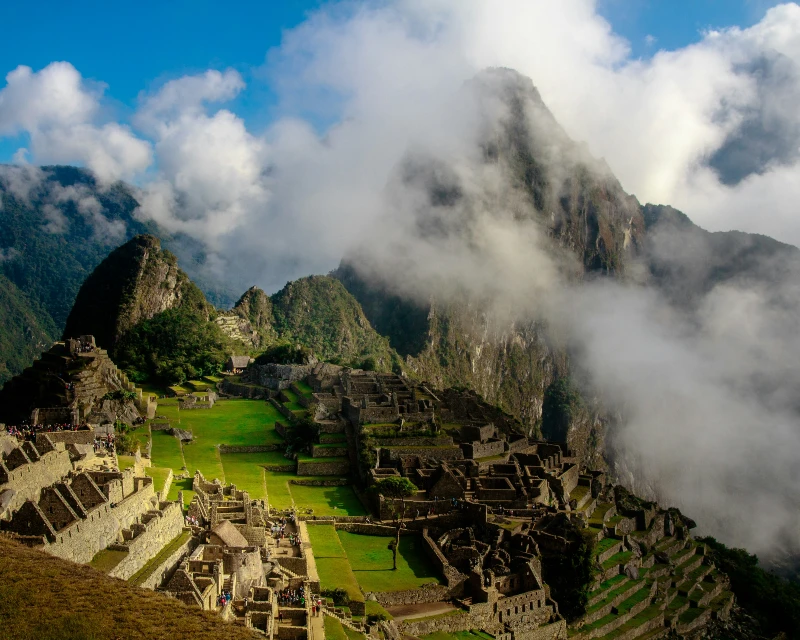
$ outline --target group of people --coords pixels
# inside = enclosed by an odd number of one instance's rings
[[[232,598],[232,594],[228,591],[223,591],[218,597],[217,602],[218,606],[223,607],[230,602]]]
[[[295,524],[295,516],[293,512],[289,517],[283,517],[277,522],[272,525],[271,530],[272,535],[277,541],[277,545],[280,546],[280,541],[288,535],[291,546],[295,546],[299,545],[299,538],[295,533],[286,533],[287,519],[291,524]]]
[[[294,606],[305,607],[305,590],[303,586],[301,586],[297,589],[289,589],[289,588],[281,590],[278,595],[279,605],[284,606]]]
[[[185,518],[186,525],[189,526],[200,526],[200,522],[196,516],[187,515]]]
[[[101,436],[95,436],[93,444],[95,454],[103,451],[111,453],[115,452],[115,438],[113,434],[108,434]]]
[[[19,425],[6,425],[6,432],[10,435],[15,436],[20,439],[35,441],[36,433],[49,433],[67,431],[89,430],[90,426],[84,424],[78,425],[70,423],[66,423],[43,425],[33,425],[26,423]]]

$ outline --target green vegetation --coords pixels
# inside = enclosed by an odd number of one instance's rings
[[[348,600],[359,602],[363,602],[364,598],[359,588],[359,585],[351,569],[350,564],[347,558],[332,558],[322,558],[316,559],[317,569],[320,580],[320,584],[324,596],[324,590],[331,589],[341,589],[346,592]]]
[[[325,615],[324,618],[324,627],[326,640],[349,640],[344,628],[338,620],[330,616]]]
[[[167,310],[137,324],[121,338],[113,354],[116,363],[136,382],[148,381],[166,385],[180,384],[189,379],[217,373],[222,369],[229,353],[237,349],[232,340],[225,335],[215,323],[209,321],[206,315],[193,309],[181,307]]]
[[[134,466],[135,462],[135,456],[117,455],[119,470],[123,470]]]
[[[335,529],[336,528],[332,525],[316,525],[308,526],[309,537],[315,558],[346,558],[347,556]]]
[[[709,546],[711,557],[717,567],[730,577],[732,589],[736,596],[739,605],[755,618],[770,636],[782,632],[788,633],[793,638],[800,628],[800,584],[788,581],[766,571],[759,566],[757,557],[742,549],[729,548],[712,537],[698,539]]]
[[[105,549],[96,554],[89,563],[89,566],[106,574],[119,564],[128,554],[126,551]]]
[[[291,282],[271,298],[275,329],[281,341],[307,346],[319,359],[358,366],[368,361],[381,371],[391,371],[394,364],[400,367],[401,361],[389,346],[388,340],[377,333],[370,324],[358,303],[337,279],[326,276],[311,276]]]
[[[573,524],[569,524],[573,529],[570,536],[575,540],[575,547],[567,554],[554,554],[548,553],[543,556],[542,563],[543,578],[550,587],[553,599],[559,603],[559,610],[569,623],[585,613],[589,587],[592,578],[593,558],[593,542],[579,530],[575,529]]]
[[[3,640],[106,640],[110,638],[123,638],[127,640],[172,640],[176,638],[190,638],[194,640],[253,640],[250,630],[225,623],[214,612],[205,612],[153,591],[139,589],[128,583],[107,576],[88,566],[68,562],[0,537],[0,615]]]
[[[182,545],[188,541],[191,536],[191,531],[183,531],[166,545],[137,572],[128,580],[133,586],[138,586],[145,582],[162,563]]]
[[[179,440],[165,431],[152,431],[151,437],[152,441],[151,458],[152,462],[159,467],[166,468],[170,468],[176,473],[180,473],[185,464],[181,447]]]
[[[46,312],[38,308],[16,286],[0,273],[0,386],[31,364],[43,348],[50,345],[58,331]],[[1,268],[9,261],[0,261]]]
[[[541,431],[545,438],[558,441],[566,441],[569,427],[575,417],[582,406],[582,399],[580,394],[569,377],[561,377],[550,384],[545,391],[542,408]]]
[[[312,508],[315,515],[336,515],[359,516],[367,515],[367,512],[351,486],[320,487],[291,484],[290,489],[291,495],[298,509]]]
[[[418,588],[424,584],[439,583],[442,578],[429,560],[420,537],[414,536],[401,536],[398,552],[397,570],[392,570],[392,555],[389,549],[389,544],[394,541],[392,537],[362,535],[339,530],[338,534],[346,553],[350,564],[358,582],[364,591],[394,591]]]
[[[168,468],[150,467],[146,467],[145,472],[146,476],[153,478],[154,488],[156,492],[161,492],[164,488],[169,475],[172,470]]]

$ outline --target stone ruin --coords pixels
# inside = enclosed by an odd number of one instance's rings
[[[121,420],[131,425],[141,418],[151,418],[155,415],[156,403],[145,396],[111,360],[106,351],[95,346],[93,335],[56,343],[29,367],[7,383],[0,394],[0,409],[8,422],[18,424],[28,419],[32,425],[77,424],[87,423],[95,425],[110,423]],[[133,400],[128,400],[122,396],[123,392],[133,393]]]

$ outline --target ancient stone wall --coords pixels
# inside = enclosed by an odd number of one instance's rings
[[[154,590],[163,584],[167,582],[176,569],[180,564],[184,557],[191,553],[197,545],[197,539],[193,537],[189,537],[188,539],[159,564],[149,577],[138,585],[140,588]]]
[[[412,447],[404,446],[402,447],[383,448],[382,451],[386,451],[390,460],[394,461],[398,459],[402,456],[408,456],[412,455],[438,459],[439,460],[460,460],[464,459],[463,451],[457,447],[447,448],[425,447]]]
[[[159,553],[161,549],[179,535],[183,528],[183,520],[182,506],[175,502],[161,503],[161,509],[151,513],[153,517],[143,524],[135,525],[130,529],[135,537],[120,544],[113,545],[109,548],[117,550],[125,550],[127,555],[108,575],[127,580]]]
[[[384,606],[390,606],[427,603],[444,601],[452,597],[457,597],[463,594],[463,584],[457,590],[452,590],[447,586],[435,584],[423,585],[416,589],[386,592],[367,592],[365,595],[368,600],[373,594],[377,601]],[[467,627],[463,630],[476,627]]]
[[[220,444],[218,447],[220,453],[254,453],[271,452],[280,450],[281,446],[276,444],[272,445],[254,445],[250,446],[226,445]]]
[[[93,444],[95,436],[94,430],[87,429],[79,431],[65,431],[42,433],[37,433],[37,447],[43,436],[47,436],[53,443],[76,444]]]
[[[483,443],[479,442],[464,443],[461,446],[464,452],[464,457],[474,459],[502,455],[506,450],[506,445],[505,441],[499,440],[494,440]]]
[[[348,474],[350,469],[350,465],[349,461],[330,462],[323,462],[303,460],[297,462],[297,474],[312,476],[317,475],[322,476],[326,475],[335,476],[339,476]]]
[[[348,486],[352,483],[348,478],[344,478],[330,477],[332,478],[320,479],[310,479],[298,478],[289,480],[290,484],[305,486],[327,487],[340,486]]]
[[[468,578],[449,563],[436,544],[430,537],[427,528],[422,530],[423,543],[430,559],[446,579],[448,587],[451,588],[463,582]]]
[[[316,458],[333,457],[343,457],[347,456],[349,452],[348,448],[345,443],[340,446],[322,446],[314,444],[312,447],[312,457]]]
[[[270,391],[262,387],[251,385],[237,383],[226,379],[222,381],[221,391],[228,395],[241,397],[251,399],[266,399],[270,397]]]
[[[423,436],[395,437],[384,437],[378,436],[374,438],[377,445],[384,447],[394,446],[401,447],[405,446],[422,447],[431,447],[452,446],[454,443],[452,437],[448,436],[427,437]]]
[[[254,384],[274,390],[281,390],[289,388],[291,383],[305,378],[313,372],[313,367],[305,365],[291,365],[268,364],[264,365],[252,365],[247,369],[243,379]]]
[[[273,398],[270,398],[269,401],[271,405],[277,409],[282,416],[291,422],[295,421],[295,416],[291,410],[290,410],[284,405]]]
[[[25,464],[7,472],[5,480],[0,486],[0,494],[7,490],[15,492],[6,508],[10,513],[19,509],[26,500],[38,501],[42,489],[58,482],[69,474],[73,469],[68,452],[62,448],[43,454],[38,461]]]

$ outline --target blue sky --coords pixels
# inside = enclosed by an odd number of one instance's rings
[[[5,2],[0,10],[4,36],[0,41],[0,71],[4,75],[22,63],[37,70],[56,60],[64,60],[73,64],[83,76],[108,84],[108,95],[122,111],[133,106],[138,94],[166,80],[188,73],[234,67],[249,81],[252,69],[264,63],[266,51],[280,43],[282,32],[302,22],[308,13],[324,3],[320,0],[269,0],[258,2],[234,2],[222,4],[205,0],[144,0],[137,2],[103,2],[96,0],[72,2],[43,0],[35,2]],[[767,9],[778,2],[768,0],[599,0],[598,9],[611,23],[615,31],[629,40],[634,56],[648,57],[660,48],[678,48],[695,41],[703,29],[733,25],[748,26],[758,21]],[[248,89],[239,98],[234,110],[250,121],[269,103],[269,88],[258,82],[248,82]],[[648,44],[647,36],[656,38]]]

